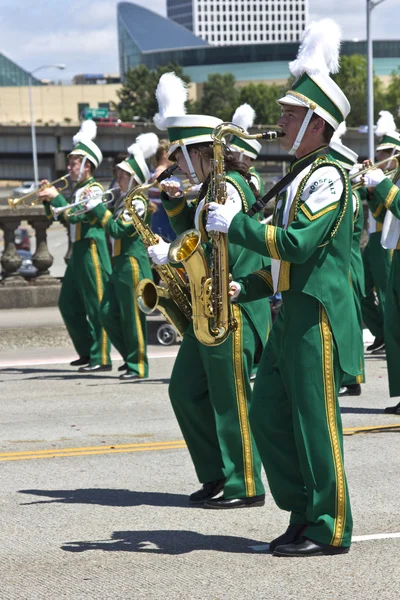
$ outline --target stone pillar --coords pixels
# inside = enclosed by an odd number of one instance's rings
[[[19,217],[9,217],[6,219],[0,219],[0,226],[4,233],[4,244],[5,248],[1,258],[2,269],[5,276],[1,283],[4,286],[26,286],[27,284],[26,280],[17,272],[22,263],[22,258],[17,254],[14,238],[15,229],[17,229],[21,220]]]
[[[35,231],[36,241],[36,251],[32,258],[33,263],[38,271],[37,276],[35,280],[35,284],[44,285],[59,285],[58,281],[51,276],[49,270],[53,262],[53,256],[50,254],[47,243],[47,230],[53,222],[42,216],[29,219],[28,222]]]

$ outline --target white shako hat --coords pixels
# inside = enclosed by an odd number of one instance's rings
[[[73,139],[74,148],[68,155],[75,155],[84,157],[91,162],[96,169],[101,164],[103,157],[101,150],[93,141],[95,139],[97,132],[97,126],[95,122],[89,119],[82,122],[80,129]]]
[[[358,154],[343,144],[341,140],[342,136],[346,133],[347,129],[345,121],[343,121],[339,126],[335,132],[329,144],[330,149],[329,154],[334,158],[347,170],[351,170],[354,165],[358,162]]]
[[[335,21],[331,19],[323,19],[312,23],[305,30],[304,37],[299,49],[296,60],[289,63],[289,69],[296,79],[291,89],[286,92],[285,96],[278,100],[278,104],[285,105],[304,106],[308,111],[301,127],[297,138],[289,153],[294,154],[298,148],[311,118],[314,113],[321,117],[336,130],[341,122],[345,120],[350,111],[350,103],[340,88],[330,77],[330,73],[334,74],[339,71],[339,53],[341,37],[341,30]]]
[[[378,137],[383,137],[379,145],[376,149],[377,151],[386,150],[391,150],[400,149],[400,134],[396,130],[396,126],[393,115],[388,111],[380,111],[375,131],[375,135]]]
[[[158,136],[154,133],[146,133],[138,136],[134,144],[133,144],[127,149],[129,157],[115,166],[129,173],[139,185],[147,182],[150,177],[150,172],[145,160],[151,158],[156,153],[159,142]]]
[[[228,145],[230,150],[234,152],[238,152],[255,160],[263,146],[256,140],[245,140],[235,135],[233,135]],[[237,108],[232,118],[232,123],[233,123],[241,127],[247,132],[250,127],[254,124],[255,117],[256,115],[254,110],[248,103],[244,103]]]
[[[190,171],[190,174],[195,183],[199,183],[187,150],[187,146],[207,142],[212,143],[212,132],[218,125],[222,123],[222,120],[212,116],[206,115],[196,115],[186,114],[185,103],[188,97],[186,85],[175,73],[172,72],[163,74],[160,78],[156,91],[156,96],[158,103],[159,111],[154,117],[154,122],[157,128],[164,131],[167,130],[170,144],[169,151],[169,157],[172,157],[175,152],[179,147],[182,151]]]

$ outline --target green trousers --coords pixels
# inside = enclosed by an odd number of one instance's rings
[[[381,231],[370,234],[369,240],[364,250],[363,257],[365,277],[365,296],[361,302],[363,320],[366,326],[377,339],[384,339],[384,319],[386,292],[389,280],[390,266],[390,252],[382,247],[380,242],[381,238]],[[378,299],[378,304],[376,303],[374,290]]]
[[[138,260],[132,256],[121,255],[115,258],[113,271],[110,279],[106,285],[101,306],[101,321],[112,343],[127,364],[128,371],[135,373],[141,378],[148,378],[147,337],[146,317],[137,304],[136,288],[140,280],[144,277]]]
[[[400,352],[400,250],[394,250],[388,287],[386,296],[385,315],[385,341],[387,364],[389,384],[390,397],[395,397],[400,396],[400,370],[399,366]]]
[[[199,481],[203,483],[225,478],[224,497],[228,499],[250,497],[264,493],[264,488],[261,478],[261,462],[249,427],[248,410],[251,399],[250,378],[258,337],[248,317],[238,306],[233,306],[234,315],[238,322],[238,328],[223,344],[213,347],[202,345],[196,338],[191,324],[185,334],[172,373],[169,389],[171,403],[190,453]]]
[[[343,374],[339,365],[338,356],[327,315],[321,304],[314,298],[300,292],[289,291],[283,293],[283,306],[274,324],[261,361],[255,384],[250,412],[250,422],[267,476],[271,492],[278,507],[290,513],[290,524],[306,524],[305,536],[317,542],[338,546],[349,546],[351,542],[352,519],[343,461],[343,446],[341,416],[337,398],[337,393]]]
[[[100,320],[100,306],[102,299],[105,282],[108,280],[111,269],[110,261],[105,242],[103,248],[101,244],[97,245],[93,239],[86,239],[73,243],[72,254],[65,273],[61,289],[58,306],[77,353],[81,357],[89,356],[91,365],[110,365],[110,343]]]

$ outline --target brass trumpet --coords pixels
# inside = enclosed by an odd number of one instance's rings
[[[56,207],[50,206],[54,219],[58,219],[60,215],[77,207],[85,204],[88,201],[89,197],[88,195],[76,202],[65,206],[60,207]],[[115,196],[114,192],[120,188],[117,186],[107,190],[102,193],[101,198],[111,195],[109,199],[103,202],[106,205],[114,201]],[[88,212],[84,209],[73,212],[75,216]]]
[[[381,160],[369,167],[364,168],[358,172],[351,175],[350,180],[354,179],[357,177],[361,177],[370,170],[374,168],[378,168],[385,163],[392,161],[390,160],[395,160],[397,164],[396,167],[392,169],[385,172],[386,177],[392,178],[399,170],[400,166],[400,152]],[[361,181],[352,184],[352,191],[356,190],[362,187],[364,187],[364,183]]]
[[[10,208],[14,208],[20,204],[24,204],[26,206],[34,206],[39,204],[43,201],[39,198],[37,198],[26,205],[25,201],[29,198],[36,195],[39,192],[49,187],[55,186],[57,183],[62,182],[62,186],[57,188],[59,192],[63,191],[68,187],[69,183],[67,180],[70,176],[69,173],[49,183],[39,187],[19,198],[9,198],[8,201]]]

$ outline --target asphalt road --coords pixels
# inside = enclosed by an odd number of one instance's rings
[[[1,492],[0,599],[31,600],[35,599],[124,600],[132,599],[227,600],[258,599],[295,600],[397,600],[400,596],[399,429],[354,434],[345,436],[345,457],[354,517],[354,541],[349,555],[304,559],[280,559],[269,555],[266,543],[286,528],[287,518],[274,504],[268,492],[265,507],[248,510],[214,511],[188,507],[187,496],[199,486],[168,400],[167,386],[173,363],[176,346],[166,349],[151,347],[150,379],[136,383],[120,383],[116,372],[82,376],[66,364],[45,364],[55,360],[54,349],[43,349],[32,365],[28,355],[0,356],[0,385],[1,393],[0,432]],[[384,360],[380,357],[367,358],[367,381],[361,397],[341,399],[342,413],[345,428],[400,424],[400,418],[383,414],[383,407],[389,403]],[[58,349],[65,359],[68,349]]]

